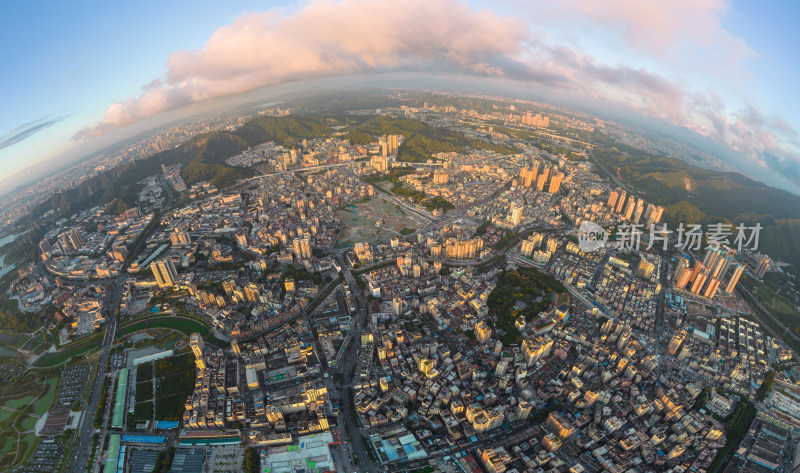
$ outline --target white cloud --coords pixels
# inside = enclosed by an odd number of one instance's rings
[[[153,115],[217,97],[281,83],[319,77],[400,71],[429,71],[504,78],[535,83],[598,101],[622,106],[693,130],[767,162],[763,155],[780,156],[779,163],[796,161],[796,146],[785,146],[795,140],[795,131],[779,118],[764,118],[753,106],[737,114],[727,109],[721,99],[711,91],[699,92],[641,68],[624,65],[606,65],[571,47],[546,44],[520,20],[473,8],[456,0],[338,0],[313,0],[292,14],[279,10],[246,14],[213,33],[203,50],[174,52],[168,59],[166,75],[144,86],[142,96],[109,105],[101,121],[76,133],[76,138],[94,137],[116,128],[128,125]],[[722,29],[718,18],[726,10],[722,0],[676,0],[668,3],[656,0],[568,0],[548,6],[620,31],[633,47],[661,54],[687,42],[711,50],[723,50],[734,62],[750,52],[744,43]],[[544,13],[544,18],[553,18],[552,13]]]

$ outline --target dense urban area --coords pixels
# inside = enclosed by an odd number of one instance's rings
[[[768,223],[744,203],[772,198],[775,192],[745,181],[736,188],[716,184],[731,177],[708,157],[664,138],[564,108],[496,97],[390,92],[383,94],[307,98],[205,117],[95,157],[6,201],[0,211],[5,238],[0,239],[0,470],[20,472],[286,472],[565,473],[797,471],[795,435],[800,431],[800,328],[797,254],[777,249],[785,241],[780,212],[797,212],[789,200]]]

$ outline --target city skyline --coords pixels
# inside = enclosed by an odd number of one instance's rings
[[[698,133],[739,151],[743,159],[732,167],[767,183],[797,192],[798,173],[796,131],[799,122],[792,92],[796,71],[786,38],[797,34],[788,22],[797,7],[787,2],[766,10],[739,2],[611,2],[601,12],[589,2],[544,3],[534,7],[506,2],[494,5],[478,2],[405,2],[399,7],[388,2],[345,1],[286,4],[264,12],[262,6],[250,2],[189,8],[186,4],[96,8],[85,5],[67,13],[54,4],[44,14],[25,4],[11,6],[2,33],[19,46],[4,51],[3,61],[19,73],[11,77],[3,99],[8,111],[0,120],[0,182],[32,166],[51,167],[156,126],[232,99],[230,95],[282,84],[346,83],[351,75],[378,83],[387,74],[443,84],[468,78],[500,91],[528,87],[542,96],[564,100],[565,96],[592,108],[604,107],[640,114]],[[124,26],[112,20],[127,17]]]
[[[800,429],[800,322],[795,223],[800,216],[800,197],[728,173],[692,166],[708,156],[685,150],[685,161],[656,154],[685,148],[678,142],[584,113],[520,99],[400,90],[356,91],[297,96],[284,102],[246,106],[195,119],[91,160],[14,196],[18,205],[0,214],[9,232],[0,245],[0,369],[2,413],[0,470],[25,472],[255,472],[305,468],[311,472],[380,473],[461,471],[587,473],[641,469],[662,473],[681,471],[790,471]],[[723,211],[730,222],[704,222],[705,212]],[[35,189],[63,189],[41,202]]]

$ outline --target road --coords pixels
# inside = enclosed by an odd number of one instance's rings
[[[67,467],[64,472],[84,473],[87,469],[87,463],[92,452],[90,451],[91,445],[90,439],[94,431],[94,420],[105,379],[109,352],[114,341],[118,322],[116,318],[116,309],[119,305],[125,278],[119,278],[110,283],[113,291],[108,308],[108,319],[102,345],[99,352],[93,384],[90,388],[88,400],[83,415],[80,420],[77,432],[76,448],[72,457],[67,459]],[[114,402],[109,398],[109,402]]]
[[[661,289],[660,293],[658,295],[658,299],[656,311],[655,334],[656,339],[660,339],[661,335],[666,332],[664,325],[665,300],[667,288],[667,279],[669,268],[669,259],[667,250],[665,248],[662,252],[662,263],[660,279]]]
[[[351,401],[354,395],[351,376],[359,357],[362,327],[367,316],[367,307],[362,292],[340,253],[336,255],[341,266],[345,281],[350,285],[358,301],[359,308],[356,320],[352,323],[353,333],[351,342],[347,348],[340,367],[342,375],[339,379],[342,402],[340,408],[339,425],[347,427],[343,433],[347,438],[358,462],[358,472],[376,473],[380,471],[375,466],[366,450],[361,438],[362,432],[356,420],[356,414],[352,411],[353,405]]]

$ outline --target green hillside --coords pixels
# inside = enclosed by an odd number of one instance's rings
[[[302,117],[285,116],[281,117],[262,117],[251,120],[233,133],[251,146],[269,141],[274,141],[278,144],[289,146],[303,140],[326,135],[332,131],[320,120],[313,117]]]
[[[743,223],[750,225],[760,224],[764,227],[760,234],[759,250],[800,268],[800,196],[767,185],[737,173],[709,170],[690,165],[679,159],[652,155],[618,144],[611,144],[609,137],[595,133],[594,142],[603,144],[594,150],[593,155],[611,174],[615,173],[625,182],[652,202],[665,206],[665,220],[671,224],[725,222],[735,224]]]

